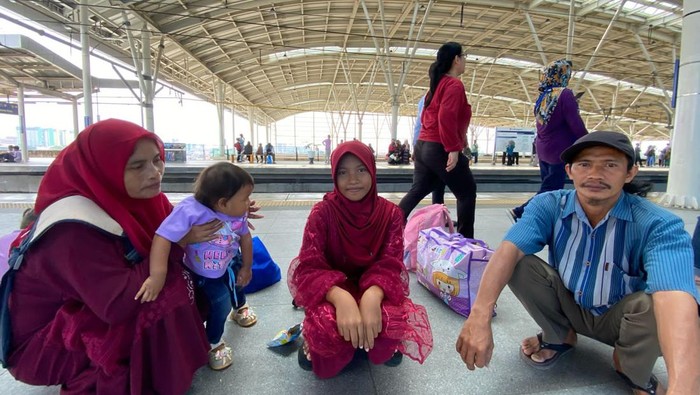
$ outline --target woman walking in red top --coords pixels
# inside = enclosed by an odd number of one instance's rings
[[[437,59],[430,68],[430,89],[425,100],[425,106],[421,116],[421,129],[419,139],[415,146],[415,159],[413,184],[410,190],[399,204],[406,218],[424,197],[442,183],[448,186],[457,199],[458,233],[473,239],[476,197],[476,183],[470,170],[467,158],[461,153],[466,144],[466,133],[471,117],[471,107],[467,101],[464,86],[458,76],[464,72],[466,59],[460,43],[448,42],[440,47],[437,54]]]

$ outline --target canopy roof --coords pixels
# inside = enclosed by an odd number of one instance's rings
[[[428,89],[427,71],[439,46],[446,41],[461,42],[469,56],[463,79],[474,114],[472,124],[488,126],[530,126],[540,71],[547,62],[566,57],[570,2],[557,0],[448,0],[432,1],[378,0],[353,1],[151,0],[141,1],[91,0],[89,7],[93,45],[109,55],[133,64],[127,33],[131,33],[138,48],[143,28],[151,31],[153,60],[162,42],[159,77],[215,102],[217,86],[226,86],[225,103],[246,117],[251,110],[256,123],[266,124],[300,112],[327,111],[390,113],[394,96],[401,115],[414,116],[418,100]],[[585,94],[580,101],[581,112],[589,128],[621,130],[637,138],[667,138],[673,118],[670,102],[675,58],[679,56],[682,13],[682,0],[653,1],[583,0],[574,2],[574,31],[571,57],[576,72],[569,87]],[[7,3],[6,8],[65,35],[79,31],[78,2],[55,0]]]

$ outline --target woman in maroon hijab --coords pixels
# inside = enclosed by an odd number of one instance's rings
[[[291,263],[288,275],[288,285],[296,303],[306,309],[303,327],[304,344],[299,351],[299,362],[303,369],[312,369],[318,377],[325,378],[337,375],[352,359],[357,348],[366,350],[370,361],[376,364],[385,363],[391,366],[400,363],[402,354],[423,363],[432,349],[432,335],[426,312],[422,306],[414,305],[409,298],[408,275],[402,262],[403,250],[403,215],[398,206],[377,195],[375,160],[370,149],[358,140],[341,144],[332,152],[331,163],[334,191],[325,195],[323,200],[314,206],[308,218],[299,255]]]
[[[61,222],[54,225],[30,247],[16,276],[10,302],[12,341],[8,361],[10,373],[21,382],[37,385],[60,385],[63,393],[133,394],[152,393],[175,394],[184,393],[190,386],[194,371],[207,363],[208,345],[195,303],[191,281],[180,265],[183,249],[173,248],[162,298],[144,305],[133,299],[141,284],[148,276],[148,263],[140,257],[148,258],[154,231],[173,208],[159,188],[163,172],[163,144],[157,136],[134,124],[118,120],[106,120],[87,127],[75,141],[63,150],[48,169],[39,188],[35,209],[39,215],[70,197],[94,203],[121,227],[123,235],[116,236],[84,222]]]

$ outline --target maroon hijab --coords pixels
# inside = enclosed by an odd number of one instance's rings
[[[334,184],[334,191],[324,195],[324,201],[328,202],[339,225],[339,233],[343,254],[351,262],[362,265],[368,264],[376,260],[385,242],[385,236],[391,221],[391,215],[394,205],[385,199],[378,196],[376,178],[376,164],[371,150],[364,144],[358,141],[350,141],[338,145],[331,155],[331,167]],[[340,160],[347,154],[355,155],[367,168],[372,178],[372,185],[368,193],[362,200],[354,202],[344,197],[338,189],[336,176]],[[371,255],[367,255],[363,249],[357,249],[358,245],[367,246]]]
[[[134,152],[137,142],[143,138],[151,139],[159,147],[161,158],[165,159],[162,141],[156,135],[137,125],[123,120],[109,119],[89,126],[79,134],[75,141],[62,150],[47,170],[39,187],[35,210],[39,214],[48,206],[64,197],[80,195],[92,200],[121,225],[130,241],[142,257],[148,256],[154,234],[159,225],[173,209],[163,192],[150,199],[134,199],[128,196],[124,182],[124,172],[129,158]]]

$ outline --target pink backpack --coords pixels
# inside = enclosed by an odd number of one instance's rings
[[[445,227],[446,223],[450,234],[455,232],[453,224],[449,214],[449,211],[445,205],[438,204],[435,204],[416,210],[413,215],[409,220],[404,231],[404,256],[403,258],[404,264],[409,271],[415,271],[417,267],[417,243],[420,230],[436,227]]]

